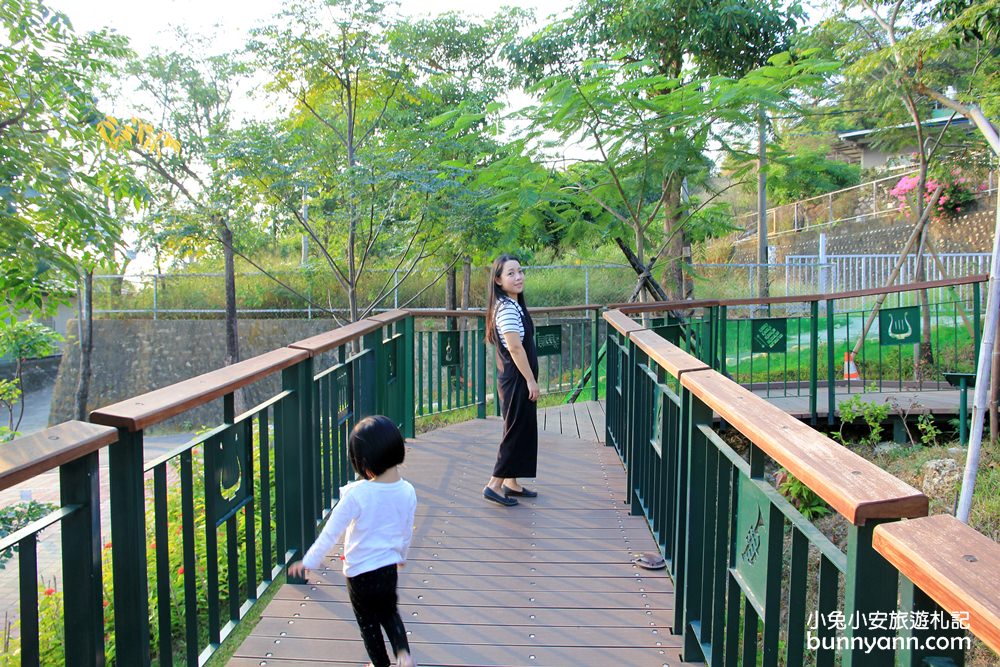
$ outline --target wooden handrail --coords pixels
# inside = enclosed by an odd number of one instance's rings
[[[949,514],[878,525],[873,534],[873,547],[902,574],[949,612],[968,612],[969,630],[995,651],[1000,652],[1000,584],[997,579],[1000,568],[1000,545]]]
[[[59,467],[117,441],[118,436],[115,428],[73,420],[66,422],[26,436],[21,437],[0,446],[0,490],[4,490],[31,478]]]
[[[774,405],[714,371],[685,373],[681,378],[682,385],[802,482],[854,525],[862,525],[869,519],[927,516],[928,498],[916,489],[786,413]]]
[[[631,332],[643,330],[642,325],[629,318],[625,314],[618,310],[609,310],[602,314],[608,325],[627,337]]]
[[[133,432],[161,422],[171,417],[225,395],[308,358],[308,353],[303,350],[285,347],[176,383],[172,385],[95,410],[90,415],[91,422],[125,429]]]
[[[401,309],[394,310],[376,314],[371,316],[367,319],[380,322],[384,325],[393,323],[409,316],[409,311]]]
[[[629,339],[635,342],[638,347],[665,370],[675,377],[679,377],[685,373],[693,371],[711,370],[707,365],[675,345],[671,344],[653,331],[643,329],[628,333]]]
[[[604,306],[597,304],[589,304],[585,305],[554,306],[538,307],[529,307],[531,314],[545,314],[567,312],[592,311],[601,309]]]
[[[379,329],[386,325],[383,321],[372,319],[363,319],[291,344],[287,347],[308,352],[309,356],[316,356],[331,349],[338,347]]]
[[[409,309],[405,312],[415,317],[431,318],[448,317],[469,317],[482,318],[486,315],[485,311],[480,309],[468,310],[454,310],[432,309]]]

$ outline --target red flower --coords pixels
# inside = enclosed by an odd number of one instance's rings
[[[150,549],[155,551],[156,549],[156,543],[154,540],[150,545]]]
[[[54,594],[55,593],[55,589],[51,587],[50,587],[46,589],[45,589],[44,593],[46,596],[50,596]]]
[[[110,550],[112,547],[112,543],[111,541],[107,541],[109,542],[105,543],[104,548],[106,550]]]
[[[103,603],[103,605],[105,608],[109,606],[109,604],[110,604],[108,600],[104,600]]]
[[[183,575],[185,571],[183,566],[180,566],[177,571],[179,573],[177,574]]]

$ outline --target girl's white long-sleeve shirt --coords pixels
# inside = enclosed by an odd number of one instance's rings
[[[360,480],[342,487],[340,497],[321,533],[305,555],[302,562],[307,569],[317,569],[325,555],[331,552],[344,536],[343,571],[345,576],[352,577],[386,566],[405,562],[412,537],[416,504],[416,495],[413,486],[403,478],[396,482],[388,483]]]

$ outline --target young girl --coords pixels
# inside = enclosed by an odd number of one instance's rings
[[[536,477],[538,441],[536,403],[539,395],[538,366],[533,323],[524,299],[524,271],[516,257],[504,254],[497,258],[493,264],[487,304],[486,335],[487,341],[496,346],[498,362],[497,371],[498,390],[503,418],[504,430],[492,476],[483,491],[483,496],[489,501],[508,507],[519,504],[516,497],[537,498],[537,492],[521,485],[517,477]]]
[[[354,469],[362,479],[342,487],[340,497],[320,535],[301,561],[288,566],[288,576],[304,578],[308,569],[316,569],[344,535],[343,566],[349,596],[372,667],[388,667],[390,663],[380,628],[384,629],[400,666],[415,667],[409,648],[405,629],[397,609],[397,568],[404,566],[413,531],[416,497],[413,485],[401,478],[397,466],[403,462],[405,454],[404,439],[394,423],[384,415],[363,418],[353,429],[349,439],[349,458]]]

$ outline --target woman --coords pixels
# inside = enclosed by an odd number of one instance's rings
[[[534,339],[534,327],[524,300],[524,272],[517,258],[509,255],[502,255],[493,262],[487,303],[486,336],[489,342],[497,347],[497,378],[504,430],[492,476],[482,493],[485,499],[507,507],[519,504],[516,497],[536,497],[538,493],[519,484],[517,477],[535,477],[536,471],[538,442],[536,404],[539,395],[537,354]]]

